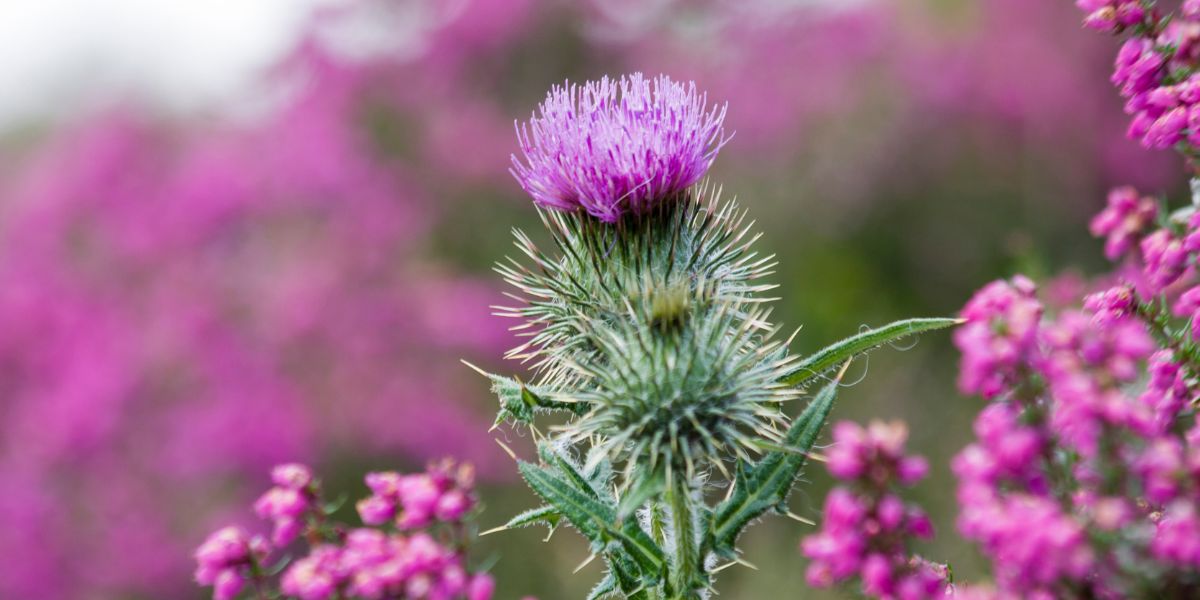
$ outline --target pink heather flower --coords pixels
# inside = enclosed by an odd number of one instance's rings
[[[983,478],[993,482],[999,477],[1023,482],[1031,478],[1035,462],[1044,448],[1043,436],[1035,429],[1021,424],[1019,410],[1011,403],[997,402],[989,405],[979,414],[974,423],[974,431],[978,439],[976,447],[987,455],[987,461],[965,459],[962,464],[956,459],[956,473],[962,478]],[[972,472],[959,472],[960,465],[963,469],[976,469]]]
[[[383,496],[372,495],[357,502],[356,508],[364,524],[369,525],[381,525],[390,521],[395,518],[397,508],[395,502]]]
[[[1146,130],[1142,139],[1145,146],[1152,149],[1168,149],[1183,140],[1188,126],[1189,110],[1183,107],[1178,107],[1167,112],[1156,119]]]
[[[1167,505],[1179,495],[1182,483],[1189,476],[1186,469],[1187,451],[1179,439],[1164,437],[1153,440],[1136,459],[1134,467],[1141,478],[1143,491],[1147,499],[1157,505]]]
[[[682,84],[663,76],[648,80],[640,72],[614,80],[605,78],[582,85],[555,86],[527,124],[517,128],[524,163],[514,155],[512,173],[539,206],[568,211],[582,209],[600,220],[612,223],[625,214],[640,214],[677,195],[701,179],[728,138],[722,132],[725,107],[708,107],[706,96],[697,92],[694,83]]]
[[[296,463],[289,463],[276,466],[271,470],[271,477],[274,484],[282,488],[294,490],[303,490],[313,483],[314,477],[310,468],[304,465]]]
[[[842,581],[857,573],[863,560],[862,553],[867,549],[867,541],[863,535],[861,525],[868,509],[847,489],[839,487],[830,491],[826,498],[822,527],[821,531],[804,539],[801,546],[803,554],[812,560],[807,573],[808,582],[815,587],[827,587],[838,581]]]
[[[357,509],[364,523],[370,525],[378,525],[393,519],[400,529],[417,529],[427,526],[435,520],[450,522],[461,520],[477,504],[472,491],[474,483],[474,471],[470,464],[457,464],[451,461],[442,461],[431,465],[424,474],[404,475],[392,472],[370,473],[364,479],[374,494],[357,502]]]
[[[1188,117],[1187,128],[1188,130],[1187,141],[1193,145],[1200,145],[1200,104],[1193,103],[1188,110]]]
[[[1159,291],[1176,281],[1184,272],[1188,255],[1181,240],[1177,239],[1168,230],[1160,229],[1142,239],[1140,246],[1144,260],[1144,272],[1153,292]]]
[[[902,422],[886,423],[875,421],[865,429],[852,421],[843,421],[836,425],[833,432],[834,444],[829,451],[827,466],[831,474],[840,479],[848,481],[859,480],[883,488],[895,482],[905,485],[912,484],[924,477],[928,469],[926,462],[921,457],[905,457],[903,452],[908,433],[907,428]]]
[[[457,489],[451,489],[446,492],[439,498],[435,507],[435,515],[438,520],[446,522],[459,521],[469,512],[473,505],[470,497],[464,491]]]
[[[286,594],[297,597],[301,600],[329,600],[347,580],[347,574],[341,565],[342,549],[332,545],[322,545],[314,548],[309,555],[293,563],[285,572],[281,580],[281,590]]]
[[[1167,432],[1179,417],[1182,410],[1192,396],[1186,373],[1180,364],[1174,360],[1173,352],[1169,350],[1160,350],[1150,357],[1147,369],[1151,377],[1146,388],[1138,398],[1139,402],[1151,411],[1150,430],[1144,433],[1161,434]]]
[[[1112,81],[1121,91],[1122,95],[1129,97],[1146,92],[1157,86],[1162,79],[1165,60],[1156,50],[1153,42],[1144,38],[1134,37],[1126,41],[1117,54]]]
[[[806,578],[814,587],[825,587],[857,577],[861,579],[863,592],[870,597],[923,599],[939,597],[945,589],[946,573],[938,577],[928,563],[910,555],[907,546],[909,539],[933,537],[931,521],[919,507],[907,505],[889,489],[894,485],[912,483],[924,476],[927,467],[923,459],[904,456],[904,445],[908,432],[902,423],[887,424],[875,422],[865,429],[852,422],[839,422],[834,429],[834,444],[829,452],[827,467],[836,478],[853,481],[862,493],[858,494],[846,487],[836,487],[827,495],[821,531],[802,540],[801,551],[811,560]]]
[[[1135,307],[1136,301],[1133,289],[1127,285],[1119,285],[1100,292],[1089,295],[1084,298],[1084,308],[1093,313],[1093,320],[1098,324],[1108,324],[1131,314]]]
[[[979,541],[991,559],[998,579],[1008,589],[1030,591],[1053,584],[1065,578],[1078,580],[1086,576],[1093,567],[1094,556],[1088,545],[1085,530],[1053,500],[1025,495],[1014,495],[989,506],[963,506],[971,511],[982,512],[987,516],[968,520],[960,519],[960,528],[965,537]]]
[[[1049,350],[1046,358],[1038,367],[1049,379],[1068,376],[1085,367],[1101,370],[1121,381],[1132,381],[1140,374],[1139,363],[1147,358],[1156,350],[1156,346],[1145,325],[1138,320],[1130,317],[1120,318],[1101,326],[1085,313],[1076,311],[1069,311],[1059,315],[1057,320],[1046,325],[1042,331],[1042,340]]]
[[[1181,294],[1172,307],[1173,314],[1180,317],[1186,317],[1191,319],[1191,331],[1194,339],[1200,340],[1200,286],[1194,286]]]
[[[254,511],[261,518],[272,520],[274,527],[271,540],[278,546],[285,546],[302,533],[304,516],[315,508],[314,499],[307,491],[281,487],[272,487],[254,503]]]
[[[1118,258],[1130,249],[1145,230],[1154,223],[1158,209],[1157,204],[1152,198],[1142,198],[1134,188],[1126,186],[1113,189],[1109,194],[1106,208],[1094,217],[1090,224],[1090,230],[1094,236],[1106,237],[1105,256],[1111,260]]]
[[[1184,241],[1184,248],[1189,252],[1195,252],[1200,251],[1200,210],[1189,217],[1187,234]]]
[[[1200,567],[1200,515],[1197,515],[1196,503],[1189,501],[1178,501],[1168,507],[1158,524],[1151,545],[1151,551],[1157,559],[1194,569]]]
[[[375,495],[384,496],[393,496],[398,494],[399,483],[402,476],[398,473],[394,472],[370,472],[365,477],[365,482],[368,487]]]
[[[495,585],[493,578],[487,574],[481,573],[473,576],[467,587],[466,595],[468,600],[491,600],[494,593]]]
[[[434,519],[435,513],[442,491],[432,477],[427,474],[403,476],[399,482],[398,493],[402,509],[397,520],[397,526],[403,529],[413,529],[426,526]]]
[[[1187,19],[1173,19],[1166,26],[1156,40],[1160,47],[1174,47],[1174,53],[1171,57],[1169,68],[1191,68],[1194,61],[1200,57],[1200,23]]]
[[[972,297],[959,315],[968,321],[954,332],[954,343],[962,353],[959,381],[959,388],[965,393],[977,393],[988,399],[1002,393],[1012,381],[1018,369],[1036,349],[1038,326],[1042,313],[1042,306],[1034,296],[1034,283],[1021,275],[1010,281],[996,281],[984,287]]]
[[[246,580],[244,576],[233,570],[224,570],[219,574],[213,584],[213,600],[232,600],[238,596],[245,586]]]
[[[240,592],[249,576],[250,567],[262,561],[270,550],[266,541],[259,536],[252,537],[239,527],[229,526],[216,531],[207,538],[196,551],[194,555],[197,565],[195,580],[202,585],[211,585],[214,589],[214,600],[231,600]]]
[[[1077,0],[1075,5],[1087,13],[1083,23],[1090,28],[1108,32],[1116,31],[1121,28],[1141,23],[1145,17],[1145,10],[1141,5],[1141,0]]]

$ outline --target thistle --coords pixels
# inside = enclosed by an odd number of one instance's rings
[[[514,232],[525,262],[510,259],[497,269],[519,291],[517,307],[500,307],[498,314],[523,320],[515,329],[528,338],[507,357],[528,362],[535,376],[531,383],[489,374],[502,406],[497,421],[531,427],[539,439],[539,464],[520,462],[521,474],[547,505],[515,517],[504,528],[566,520],[586,536],[608,565],[608,575],[590,595],[654,599],[708,597],[718,560],[741,561],[734,543],[745,526],[769,511],[787,513],[787,498],[832,407],[839,376],[825,377],[857,354],[897,338],[953,324],[953,319],[911,319],[860,334],[803,359],[789,353],[770,318],[767,277],[776,263],[754,250],[753,224],[735,202],[722,199],[720,189],[700,181],[728,138],[723,130],[724,107],[711,106],[694,85],[638,75],[554,88],[528,124],[517,128],[525,161],[514,157],[513,175],[533,197],[551,237],[553,251],[543,251],[524,232]],[[792,407],[819,378],[827,381],[797,417]],[[544,433],[536,426],[535,416],[551,411],[567,415]],[[729,493],[718,503],[709,494],[723,484]]]

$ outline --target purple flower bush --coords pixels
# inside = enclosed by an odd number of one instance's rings
[[[958,532],[978,545],[991,566],[994,584],[980,587],[900,587],[894,569],[919,562],[904,562],[911,541],[928,535],[928,529],[900,530],[898,540],[876,541],[901,522],[881,517],[879,505],[839,487],[827,499],[823,532],[805,539],[801,550],[812,559],[810,581],[819,585],[858,580],[866,596],[882,598],[931,598],[951,594],[968,598],[1192,598],[1200,592],[1200,421],[1197,412],[1200,336],[1196,328],[1200,291],[1195,268],[1200,236],[1195,200],[1178,210],[1129,186],[1111,191],[1106,208],[1091,221],[1091,233],[1105,239],[1104,254],[1119,266],[1070,307],[1042,301],[1036,283],[1023,276],[986,285],[964,306],[954,341],[961,353],[959,389],[987,401],[974,423],[975,440],[955,457],[951,466],[958,480]],[[1113,79],[1133,120],[1128,133],[1148,148],[1176,148],[1195,167],[1192,83],[1200,58],[1192,49],[1200,5],[1185,1],[1178,12],[1164,16],[1152,2],[1078,0],[1089,28],[1129,36],[1116,58]],[[835,437],[827,465],[835,478],[859,482],[873,471],[865,459],[862,431],[851,425]],[[885,498],[906,481],[897,466],[891,479],[875,480]],[[872,454],[899,466],[902,455],[895,449]]]
[[[431,464],[425,473],[404,475],[394,472],[369,473],[365,480],[372,494],[358,503],[358,512],[365,527],[350,527],[333,520],[340,503],[324,500],[321,485],[308,467],[297,464],[276,465],[271,474],[274,485],[253,504],[256,514],[274,524],[270,539],[230,525],[213,532],[195,552],[197,582],[213,588],[213,600],[234,600],[244,593],[253,598],[276,598],[282,596],[304,600],[329,600],[337,598],[386,599],[491,600],[495,584],[487,573],[467,571],[466,554],[470,540],[468,524],[475,507],[473,467],[445,460]],[[308,553],[291,561],[287,554],[298,537],[305,541]]]

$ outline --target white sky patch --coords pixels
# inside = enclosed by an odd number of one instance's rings
[[[314,8],[335,3],[339,0],[0,0],[0,131],[27,121],[52,118],[131,97],[172,110],[190,111],[220,104],[243,102],[254,81],[292,47]]]

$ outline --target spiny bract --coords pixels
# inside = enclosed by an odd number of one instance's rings
[[[531,361],[538,378],[534,385],[551,400],[572,405],[578,417],[555,429],[555,437],[571,445],[589,440],[603,451],[592,455],[623,463],[628,473],[645,466],[648,472],[686,472],[689,476],[713,466],[724,471],[722,462],[761,449],[762,441],[778,440],[787,423],[779,403],[795,398],[798,392],[778,382],[791,365],[769,321],[762,294],[774,287],[757,282],[773,268],[773,257],[760,255],[750,247],[755,240],[734,202],[721,202],[719,191],[700,185],[658,205],[654,210],[608,224],[578,213],[541,212],[558,252],[545,254],[524,233],[517,231],[518,246],[533,264],[531,268],[511,259],[498,270],[523,292],[523,306],[501,308],[501,314],[526,320],[518,329],[531,339],[511,351],[508,357]]]

